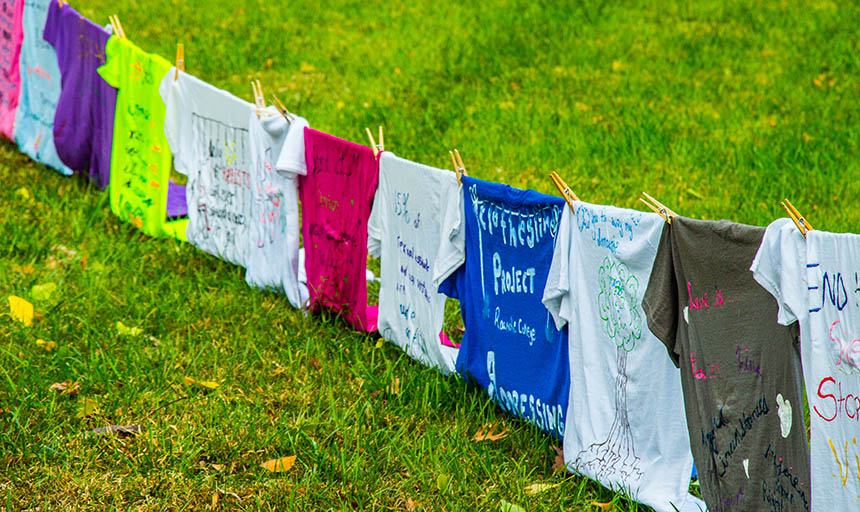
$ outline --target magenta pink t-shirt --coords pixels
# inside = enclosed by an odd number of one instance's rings
[[[22,26],[24,5],[24,0],[0,0],[0,28],[4,37],[0,40],[0,132],[9,139],[13,140],[14,123],[17,109],[20,89],[20,80],[19,59],[23,36],[23,30]]]
[[[367,305],[366,271],[367,261],[367,226],[377,185],[379,164],[371,149],[308,128],[304,128],[307,175],[301,176],[299,181],[302,210],[302,233],[310,304],[309,309],[314,311],[323,307],[341,314],[357,330],[371,332],[376,330],[379,307]]]

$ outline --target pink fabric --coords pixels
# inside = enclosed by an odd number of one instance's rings
[[[357,330],[371,332],[377,330],[378,306],[367,306],[366,268],[367,264],[367,226],[378,181],[378,161],[370,148],[351,143],[309,128],[304,128],[307,169],[307,176],[301,176],[299,181],[302,210],[302,229],[308,289],[310,298],[309,310],[315,311],[324,307],[342,315]]]
[[[21,47],[23,39],[23,29],[22,25],[24,5],[24,0],[0,0],[0,28],[3,34],[0,44],[0,132],[9,139],[13,140],[14,123],[17,109],[20,89],[20,77],[19,60]],[[7,33],[10,37],[6,37]]]

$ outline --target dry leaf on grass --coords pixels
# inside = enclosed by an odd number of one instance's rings
[[[567,472],[567,466],[565,462],[563,448],[558,447],[553,445],[552,447],[556,454],[552,468],[553,474],[560,472]]]
[[[51,385],[49,389],[68,395],[72,396],[77,394],[80,388],[80,384],[78,381],[72,382],[71,380],[67,380],[63,382],[56,382]]]
[[[260,466],[271,472],[285,472],[291,469],[295,463],[296,457],[295,455],[291,456],[283,457],[276,459],[272,459],[265,462]]]
[[[121,437],[133,436],[142,432],[143,429],[141,425],[134,424],[136,425],[112,425],[94,428],[90,432],[98,435],[115,434],[119,435]]]
[[[195,386],[201,387],[208,390],[213,390],[217,389],[220,385],[219,383],[211,381],[200,381],[195,379],[188,376],[184,376],[184,381],[186,385],[192,386],[197,385]]]
[[[48,341],[40,338],[36,340],[36,345],[43,349],[43,350],[47,352],[51,352],[56,347],[56,343],[52,341]]]
[[[527,494],[532,495],[538,494],[554,488],[559,486],[560,483],[551,484],[545,483],[538,483],[527,486],[525,490]]]
[[[34,308],[32,303],[20,297],[11,294],[8,298],[10,309],[10,313],[12,318],[22,323],[26,326],[31,326],[33,321],[34,313]]]
[[[594,506],[598,507],[604,511],[606,511],[611,510],[613,506],[611,502],[602,503],[598,502],[591,502],[591,505]]]
[[[475,442],[479,442],[487,440],[491,441],[495,441],[503,438],[507,436],[507,428],[497,434],[493,434],[496,427],[497,426],[493,423],[485,434],[484,432],[487,427],[486,425],[479,430],[476,434],[473,439]]]
[[[76,418],[83,419],[99,413],[98,403],[95,399],[87,397],[83,401],[80,406],[78,413],[76,414]]]

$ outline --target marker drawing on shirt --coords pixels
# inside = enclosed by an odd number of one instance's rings
[[[639,467],[640,459],[636,454],[627,411],[627,377],[626,372],[628,353],[633,350],[642,333],[642,315],[640,311],[639,281],[629,270],[626,264],[614,261],[606,256],[598,272],[598,280],[600,315],[606,334],[616,345],[616,414],[607,439],[600,443],[596,443],[579,453],[574,463],[574,467],[587,470],[599,478],[607,477],[613,473],[621,475],[625,481],[638,481],[644,476]]]

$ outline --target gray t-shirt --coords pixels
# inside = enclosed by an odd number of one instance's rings
[[[670,356],[681,371],[690,441],[703,495],[710,511],[772,510],[787,511],[809,510],[809,453],[804,420],[797,329],[777,324],[777,304],[771,295],[755,281],[749,269],[766,229],[723,221],[717,222],[677,218],[665,226],[643,304],[650,330],[666,345]]]

